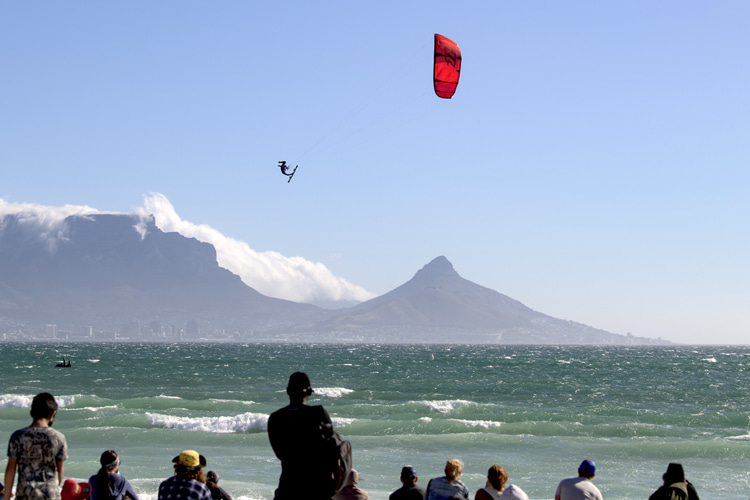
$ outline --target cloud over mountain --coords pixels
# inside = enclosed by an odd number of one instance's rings
[[[246,243],[227,236],[205,224],[198,225],[182,219],[165,195],[158,193],[152,193],[144,197],[144,206],[135,208],[135,214],[144,220],[150,215],[154,216],[156,226],[164,232],[175,232],[213,245],[216,250],[219,265],[240,276],[243,282],[267,296],[294,301],[324,305],[339,301],[363,301],[372,298],[373,294],[336,276],[322,263],[311,262],[301,257],[287,257],[273,251],[257,252]],[[65,218],[72,215],[82,216],[106,213],[87,206],[66,205],[61,207],[54,207],[25,203],[10,203],[0,199],[0,233],[3,229],[3,215],[15,215],[28,237],[44,241],[48,250],[54,252],[59,242],[66,238]],[[142,233],[146,224],[138,224],[133,229]]]

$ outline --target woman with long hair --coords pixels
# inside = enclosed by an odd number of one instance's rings
[[[117,454],[114,450],[108,450],[103,452],[100,458],[101,469],[88,480],[91,486],[91,500],[139,500],[137,495],[128,480],[119,473],[120,460]]]

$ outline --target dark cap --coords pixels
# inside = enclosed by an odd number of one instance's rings
[[[684,469],[680,463],[669,463],[667,470],[664,474],[663,478],[667,484],[672,484],[677,482],[681,482],[685,481]]]
[[[591,477],[595,475],[596,469],[596,465],[593,461],[586,459],[580,464],[579,468],[579,472],[586,477]]]
[[[303,372],[295,372],[290,376],[287,388],[287,393],[290,395],[308,395],[313,393],[311,386],[310,380],[307,374]]]
[[[401,478],[406,480],[408,479],[412,479],[417,478],[417,475],[415,470],[413,466],[409,465],[402,467],[401,474]]]
[[[213,482],[218,483],[219,478],[218,473],[212,470],[211,470],[206,473],[206,477],[208,481],[212,481]]]

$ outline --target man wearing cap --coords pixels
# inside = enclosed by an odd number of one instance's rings
[[[414,466],[408,465],[402,468],[400,478],[403,486],[391,494],[388,500],[424,500],[425,493],[425,489],[417,485],[418,478]]]
[[[685,479],[684,469],[680,463],[670,463],[666,471],[663,475],[663,485],[649,497],[649,500],[700,500],[697,492],[691,483]]]
[[[324,442],[333,436],[332,420],[326,410],[320,405],[310,406],[306,404],[313,391],[309,378],[304,372],[295,372],[290,377],[286,390],[291,404],[272,413],[268,421],[268,434],[270,443],[276,455],[281,461],[281,474],[278,487],[275,492],[275,500],[296,500],[302,496],[309,500],[330,500],[333,494],[331,487],[331,472],[325,460],[320,460],[324,454]]]
[[[596,467],[594,462],[587,459],[582,462],[578,469],[578,477],[568,478],[561,481],[558,486],[555,495],[555,500],[603,500],[601,493],[597,487],[590,481],[595,477]]]
[[[158,492],[158,500],[212,500],[211,492],[208,487],[204,484],[206,480],[202,470],[207,464],[205,457],[192,450],[185,450],[173,459],[175,475],[164,481],[160,484]]]

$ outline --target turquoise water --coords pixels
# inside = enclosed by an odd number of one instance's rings
[[[669,461],[681,461],[703,499],[750,499],[750,347],[599,347],[215,344],[0,344],[0,440],[6,443],[12,431],[29,423],[28,409],[34,393],[52,391],[62,406],[54,425],[67,436],[70,457],[65,467],[66,477],[84,480],[97,471],[99,453],[112,447],[122,458],[121,472],[130,479],[143,500],[155,500],[159,482],[172,474],[171,458],[187,448],[199,450],[221,477],[220,483],[236,500],[271,499],[280,469],[266,438],[267,415],[288,403],[284,390],[289,374],[300,369],[310,374],[316,392],[310,403],[325,405],[340,433],[353,443],[355,468],[361,473],[360,485],[376,500],[385,500],[399,485],[400,466],[414,464],[422,482],[441,474],[446,458],[459,457],[467,465],[462,479],[473,492],[484,485],[485,473],[491,464],[501,464],[532,499],[551,498],[560,479],[574,475],[582,458],[590,458],[599,465],[595,482],[608,500],[646,498],[660,485],[660,479]],[[73,359],[72,369],[53,368],[63,355]]]

